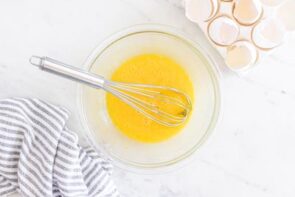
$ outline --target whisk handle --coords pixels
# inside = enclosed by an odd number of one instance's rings
[[[103,88],[104,86],[105,81],[104,77],[90,73],[86,71],[73,66],[71,66],[53,59],[48,57],[44,57],[32,56],[30,59],[30,63],[40,68],[41,70],[55,74],[65,78],[71,79],[88,85],[97,88]]]

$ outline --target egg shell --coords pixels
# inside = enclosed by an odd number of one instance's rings
[[[208,35],[211,40],[216,44],[222,46],[226,46],[230,45],[237,40],[237,39],[239,35],[239,28],[238,24],[235,21],[230,18],[226,16],[221,16],[214,19],[209,23],[208,28]]]
[[[285,0],[260,0],[264,5],[271,6],[277,6],[283,3]]]
[[[186,0],[185,3],[185,13],[187,18],[194,22],[203,22],[209,20],[216,15],[217,12],[219,7],[219,1],[217,0]]]
[[[232,12],[233,16],[239,24],[244,25],[251,25],[258,21],[262,15],[263,11],[262,5],[260,1],[258,0],[236,0],[234,3]]]
[[[286,32],[282,23],[276,19],[274,18],[270,18],[268,19],[260,21],[254,28],[253,28],[251,37],[254,44],[258,47],[262,49],[272,49],[282,44],[286,34]]]
[[[286,29],[286,30],[290,31],[294,31],[295,29],[295,0],[288,0],[278,8],[277,15],[278,19],[281,20],[284,25]]]
[[[254,65],[258,57],[257,52],[257,51],[254,45],[248,41],[242,40],[236,42],[227,48],[227,52],[225,60],[226,63],[231,69],[236,70],[241,70],[246,68],[252,65]]]

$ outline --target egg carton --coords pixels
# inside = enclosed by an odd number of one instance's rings
[[[289,32],[295,30],[295,19],[294,15],[295,9],[295,0],[184,0],[185,11],[187,18],[199,25],[208,39],[224,58],[226,65],[231,69],[235,71],[244,71],[258,64],[259,61],[264,57],[268,55],[275,49],[284,43]]]

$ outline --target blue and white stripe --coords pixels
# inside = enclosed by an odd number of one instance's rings
[[[37,99],[12,98],[14,99],[8,99],[0,100],[0,196],[5,196],[17,191],[23,196],[33,197],[34,196],[58,196],[71,197],[77,196],[81,197],[104,196],[115,197],[119,196],[118,192],[111,179],[112,165],[95,151],[90,148],[83,148],[78,145],[78,139],[76,134],[68,130],[65,126],[68,116],[68,112],[64,109],[47,103]]]

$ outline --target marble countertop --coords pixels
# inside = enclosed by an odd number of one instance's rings
[[[245,75],[237,75],[226,70],[222,71],[223,78],[224,108],[222,119],[218,127],[205,144],[194,154],[193,159],[187,165],[172,172],[158,175],[143,175],[131,173],[115,168],[114,177],[116,183],[123,196],[134,197],[248,197],[291,197],[295,196],[294,178],[295,174],[295,71],[295,34],[291,34],[287,43]],[[12,0],[0,2],[0,98],[19,96],[24,97],[37,97],[68,108],[72,114],[68,126],[82,136],[83,130],[80,125],[76,102],[77,92],[77,84],[39,71],[28,64],[29,57],[33,54],[45,55],[59,59],[74,65],[82,65],[91,51],[107,36],[121,29],[136,24],[147,23],[159,23],[173,26],[191,35],[197,35],[200,31],[197,26],[186,19],[179,0],[114,0],[102,1],[90,0],[86,1],[70,0]],[[201,36],[199,39],[208,50],[212,50]]]

